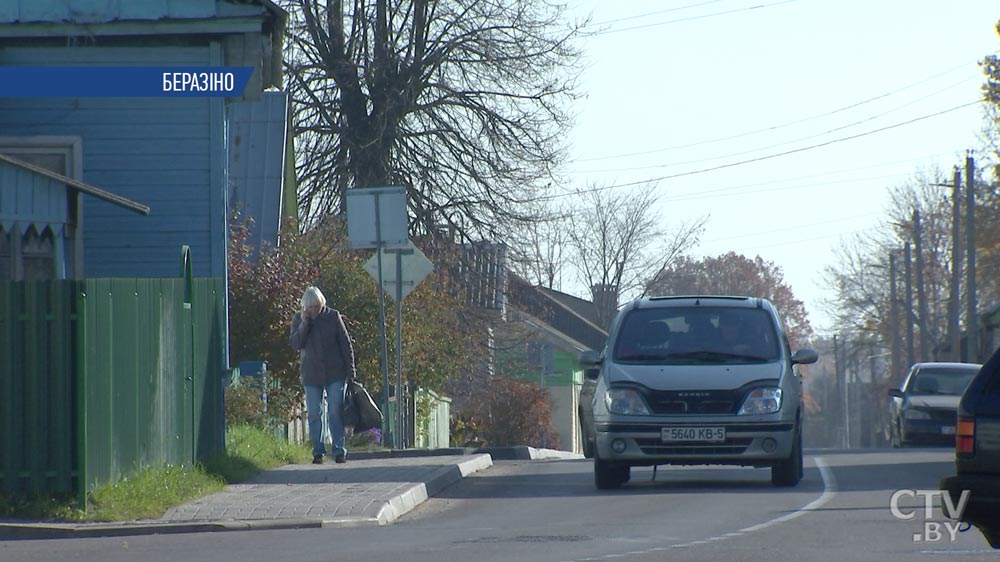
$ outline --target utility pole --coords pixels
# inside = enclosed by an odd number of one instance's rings
[[[962,256],[960,217],[961,211],[961,170],[956,166],[954,170],[954,177],[952,186],[952,258],[950,291],[948,305],[948,334],[951,360],[956,361],[961,361],[960,304],[961,294],[960,287]]]
[[[847,428],[846,399],[843,371],[843,367],[841,359],[842,352],[841,351],[838,337],[835,333],[833,340],[834,348],[834,365],[837,401],[836,402],[836,423],[839,435],[837,436],[840,442],[842,448],[846,448],[847,444],[846,435]]]
[[[891,353],[890,378],[890,382],[896,382],[898,375],[902,370],[900,364],[900,335],[898,323],[899,315],[899,311],[897,289],[896,252],[890,252],[889,258],[890,280],[890,347]]]
[[[966,160],[966,218],[967,240],[967,292],[968,296],[967,311],[967,362],[979,362],[978,342],[979,336],[978,332],[976,272],[975,223],[975,184],[974,180],[975,164],[972,155],[968,154]]]
[[[911,254],[910,243],[906,242],[904,246],[904,270],[906,293],[906,306],[904,312],[906,317],[907,343],[907,368],[916,362],[913,309],[913,294],[911,264]]]
[[[913,210],[913,235],[915,240],[916,264],[916,278],[918,305],[917,316],[920,344],[919,356],[921,362],[929,360],[929,340],[927,326],[928,317],[926,293],[924,285],[923,266],[922,237],[922,231],[919,209]]]

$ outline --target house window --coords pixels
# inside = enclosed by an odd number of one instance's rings
[[[48,280],[55,278],[55,246],[52,231],[46,227],[40,235],[34,228],[30,228],[22,240],[22,261],[24,269],[24,281]]]
[[[77,233],[78,219],[76,193],[66,192],[64,225],[57,225],[47,218],[40,222],[32,215],[15,217],[22,225],[33,224],[22,237],[19,233],[21,229],[15,228],[8,232],[0,231],[0,279],[19,280],[43,280],[61,278],[82,272],[82,241]],[[0,137],[0,153],[16,159],[77,180],[81,179],[82,140],[77,136],[31,136],[27,137]]]

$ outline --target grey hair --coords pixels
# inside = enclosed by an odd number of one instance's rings
[[[305,291],[302,297],[301,302],[302,307],[305,308],[313,305],[318,304],[322,307],[326,307],[326,299],[320,289],[314,286],[310,286]]]

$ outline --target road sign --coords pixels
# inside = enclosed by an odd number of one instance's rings
[[[378,188],[356,188],[348,190],[346,200],[347,207],[348,245],[349,249],[375,248],[379,246],[386,247],[404,247],[408,241],[405,187],[380,187]]]
[[[405,247],[398,249],[383,249],[381,253],[382,259],[382,284],[386,294],[393,298],[397,298],[397,290],[401,291],[399,299],[403,299],[419,285],[434,268],[433,264],[409,239]],[[364,264],[364,268],[378,283],[378,252]],[[401,287],[397,279],[402,279]],[[400,258],[397,264],[397,254]]]

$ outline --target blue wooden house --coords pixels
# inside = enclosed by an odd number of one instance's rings
[[[0,66],[173,66],[254,67],[254,72],[242,98],[198,97],[64,97],[0,98],[0,152],[59,176],[0,161],[0,252],[8,248],[0,274],[12,279],[28,270],[15,259],[41,244],[56,263],[50,270],[53,277],[177,277],[179,248],[190,246],[195,277],[226,278],[227,222],[240,196],[260,208],[250,214],[281,208],[287,140],[287,105],[283,92],[262,96],[264,90],[281,86],[281,50],[286,14],[267,0],[0,0]],[[93,189],[70,189],[65,193],[86,195],[65,207],[73,215],[40,222],[29,214],[25,193],[44,198],[60,188],[42,186],[49,182],[68,186],[62,176]],[[267,236],[275,236],[280,212],[260,218]],[[265,103],[262,124],[260,114],[247,106]],[[265,173],[247,169],[247,165],[272,168]],[[238,130],[242,145],[236,146],[231,135]],[[232,158],[238,157],[241,167],[234,173]]]
[[[256,219],[255,241],[275,244],[286,199],[294,202],[294,183],[290,181],[287,95],[280,91],[282,43],[286,14],[269,0],[0,0],[0,67],[252,67],[251,79],[241,97],[74,97],[58,94],[30,97],[0,97],[0,349],[0,423],[0,493],[78,490],[82,496],[97,483],[110,481],[138,465],[184,463],[209,457],[224,448],[221,377],[229,368],[226,318],[228,219],[237,210]]]

